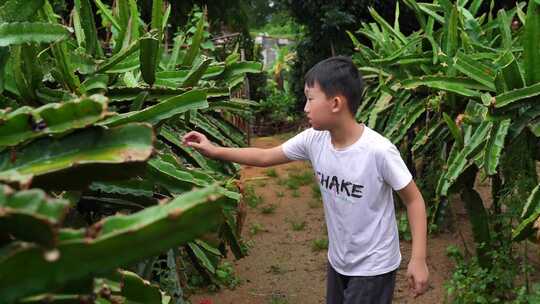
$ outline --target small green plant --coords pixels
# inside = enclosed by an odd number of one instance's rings
[[[276,191],[276,196],[279,198],[281,198],[285,196],[285,193],[282,191],[278,191],[277,193]]]
[[[450,279],[445,284],[447,294],[448,302],[455,304],[476,303],[507,303],[514,299],[520,291],[514,287],[516,277],[521,269],[516,264],[516,260],[510,251],[509,247],[503,245],[500,252],[494,251],[490,253],[493,263],[487,267],[482,267],[477,255],[466,258],[457,247],[452,245],[447,250],[448,256],[454,261],[456,266]]]
[[[310,184],[314,181],[314,177],[312,172],[310,171],[302,171],[298,173],[293,173],[289,174],[288,178],[287,185],[290,189],[296,189],[300,187],[301,186],[305,186]]]
[[[267,183],[264,181],[259,181],[258,183],[257,181],[257,186],[261,188],[263,188],[267,186]]]
[[[256,194],[255,189],[252,185],[247,185],[244,192],[244,196],[247,203],[249,207],[255,208],[260,205],[263,201],[263,200],[262,196]]]
[[[328,249],[328,239],[326,238],[322,238],[320,239],[316,239],[312,241],[312,250],[316,252]]]
[[[233,265],[229,262],[226,261],[220,264],[219,264],[216,270],[216,276],[221,284],[228,287],[228,288],[233,289],[238,286],[241,282],[241,280],[235,275]]]
[[[266,177],[267,176],[273,178],[279,177],[278,176],[276,169],[272,168],[265,170]]]
[[[286,185],[287,179],[283,178],[278,178],[276,182],[278,185],[282,186]]]
[[[262,214],[271,214],[275,213],[277,206],[276,204],[267,204],[269,205],[262,206],[261,209],[260,208]]]
[[[285,182],[286,187],[291,190],[295,190],[299,189],[300,185],[298,182],[298,181],[292,179],[288,179]]]
[[[305,221],[299,221],[301,222],[295,221],[291,221],[290,223],[293,231],[301,231],[305,229],[306,223]]]
[[[301,194],[299,190],[298,189],[294,189],[292,192],[292,197],[297,198],[301,196]]]
[[[263,225],[259,223],[252,223],[250,226],[249,231],[252,236],[256,235],[260,232],[265,231],[265,229]]]
[[[398,228],[399,234],[401,238],[402,239],[406,241],[411,241],[412,237],[411,236],[410,228],[407,215],[406,212],[400,212],[398,216]]]

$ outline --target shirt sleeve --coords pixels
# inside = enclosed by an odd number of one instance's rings
[[[410,183],[412,179],[412,175],[403,160],[398,149],[392,144],[389,148],[384,149],[382,157],[382,171],[381,173],[384,180],[387,183],[391,186],[393,190],[397,191],[402,189]]]
[[[309,144],[312,138],[312,129],[307,129],[293,137],[282,144],[282,149],[287,158],[291,160],[309,160],[310,158],[309,148]]]

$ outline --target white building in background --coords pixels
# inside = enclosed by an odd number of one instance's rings
[[[258,44],[262,46],[262,50],[261,52],[263,56],[263,61],[264,69],[273,66],[275,60],[276,60],[278,48],[289,45],[294,43],[294,40],[286,38],[276,37],[271,36],[267,35],[257,35],[255,38],[255,44]]]

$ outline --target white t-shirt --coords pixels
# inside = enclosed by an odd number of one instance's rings
[[[300,133],[283,144],[282,148],[286,156],[292,160],[310,160],[319,183],[323,199],[329,242],[328,258],[331,265],[338,273],[350,276],[372,276],[386,273],[397,269],[401,261],[398,232],[395,216],[392,189],[400,190],[411,182],[412,176],[396,148],[388,139],[364,125],[363,135],[353,144],[343,149],[337,149],[332,145],[330,133],[326,131],[317,131],[311,128]]]

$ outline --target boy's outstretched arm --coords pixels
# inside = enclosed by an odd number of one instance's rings
[[[232,148],[220,147],[212,144],[205,135],[195,131],[191,131],[183,136],[182,140],[185,145],[192,147],[207,157],[253,166],[262,167],[266,167],[291,162],[291,160],[287,158],[280,146],[268,149],[254,148]]]
[[[427,219],[425,205],[423,198],[414,181],[411,181],[408,185],[397,192],[406,206],[412,238],[412,250],[411,259],[408,265],[407,275],[409,279],[410,286],[414,297],[421,295],[427,290],[429,273],[426,261],[427,255]]]

